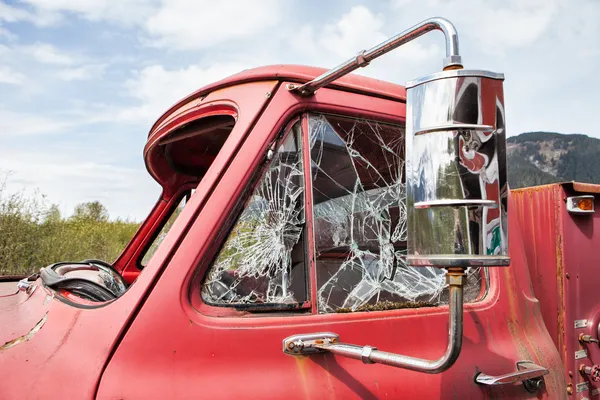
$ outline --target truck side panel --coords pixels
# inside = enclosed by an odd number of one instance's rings
[[[600,385],[579,372],[581,365],[591,366],[600,362],[600,351],[596,343],[580,343],[579,334],[586,334],[598,339],[597,327],[600,321],[600,298],[597,293],[600,286],[600,275],[597,270],[598,258],[598,250],[600,246],[600,218],[597,214],[580,215],[570,214],[566,209],[566,197],[600,193],[600,185],[583,185],[576,183],[565,183],[526,188],[513,191],[517,213],[522,232],[535,294],[540,300],[543,318],[560,353],[564,368],[564,375],[568,382],[568,390],[579,398],[590,397],[599,395]],[[599,200],[595,199],[595,209],[600,206]]]

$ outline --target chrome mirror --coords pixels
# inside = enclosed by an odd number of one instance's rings
[[[484,71],[463,69],[458,49],[458,35],[453,25],[442,17],[424,21],[351,59],[303,85],[288,85],[288,90],[306,96],[313,95],[318,89],[358,68],[366,66],[372,60],[432,30],[443,31],[446,41],[446,57],[443,64],[444,71],[407,83],[406,170],[408,237],[407,264],[415,267],[430,266],[447,269],[446,279],[449,287],[449,328],[448,343],[444,353],[438,360],[429,360],[381,351],[374,347],[342,343],[337,334],[329,332],[294,335],[283,340],[283,352],[292,355],[307,355],[326,352],[357,359],[366,364],[378,363],[428,373],[440,373],[451,367],[458,358],[462,347],[463,325],[463,291],[466,268],[484,266],[505,266],[509,265],[508,244],[506,153],[503,90],[503,75]]]
[[[415,266],[456,267],[485,266],[506,266],[509,262],[508,252],[506,150],[504,122],[503,75],[485,71],[458,69],[437,73],[407,84],[407,119],[406,152],[408,235],[408,264]]]

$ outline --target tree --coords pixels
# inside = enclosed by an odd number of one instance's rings
[[[59,208],[56,204],[52,204],[45,213],[44,220],[44,222],[49,223],[56,223],[61,221],[61,214]]]
[[[98,201],[94,201],[92,202],[87,202],[78,204],[75,208],[73,216],[71,218],[75,220],[82,220],[99,222],[103,222],[108,221],[109,216],[108,211],[105,206]]]

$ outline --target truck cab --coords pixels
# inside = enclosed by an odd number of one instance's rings
[[[445,71],[404,86],[351,74],[333,78],[331,71],[313,67],[278,65],[248,70],[197,90],[170,108],[151,128],[143,154],[149,174],[163,187],[159,200],[119,258],[111,264],[97,260],[51,264],[30,278],[0,283],[0,398],[208,398],[212,399],[399,398],[568,398],[567,378],[554,333],[550,331],[530,277],[531,254],[521,206],[505,185],[504,106],[500,74],[462,69],[454,53],[449,55]],[[356,67],[368,64],[368,52],[354,58]],[[423,23],[410,31],[426,32]],[[433,27],[448,30],[443,20]]]

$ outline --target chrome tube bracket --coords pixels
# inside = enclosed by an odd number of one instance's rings
[[[443,61],[443,68],[447,69],[462,68],[462,61],[459,52],[459,48],[458,33],[452,23],[444,18],[434,17],[423,21],[377,45],[368,50],[362,50],[355,56],[334,68],[329,70],[311,81],[301,85],[288,85],[287,89],[298,94],[306,96],[312,95],[319,89],[359,68],[367,66],[373,60],[425,34],[434,30],[439,30],[444,34],[446,47],[446,56]]]
[[[328,332],[294,335],[283,340],[283,352],[288,355],[299,356],[306,356],[326,352],[359,360],[366,364],[373,364],[377,363],[395,367],[433,374],[441,373],[451,367],[458,358],[462,346],[463,324],[463,288],[465,281],[464,270],[460,268],[448,269],[447,280],[450,290],[449,321],[449,335],[447,349],[440,359],[434,360],[427,360],[383,351],[371,346],[362,346],[340,342],[337,334]]]

